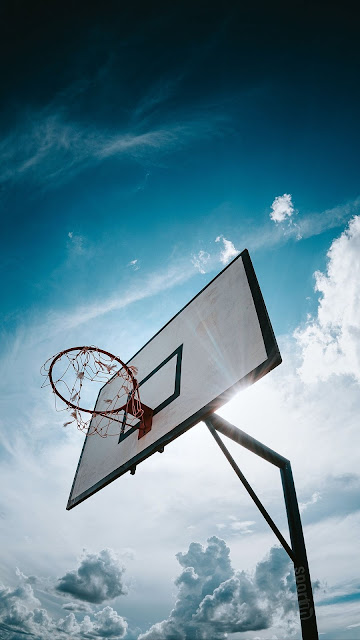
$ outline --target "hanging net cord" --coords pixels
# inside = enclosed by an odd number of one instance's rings
[[[98,434],[102,437],[124,433],[126,427],[142,426],[144,412],[140,399],[139,386],[135,377],[137,369],[122,362],[117,356],[96,347],[81,346],[64,350],[52,357],[43,365],[41,372],[46,378],[42,386],[50,386],[55,396],[55,406],[58,411],[68,411],[71,419],[64,423],[64,427],[75,422],[79,430],[84,431],[88,435]],[[107,385],[108,393],[102,393],[107,396],[100,400],[102,406],[101,410],[90,410],[81,406],[81,398],[85,393],[84,384],[86,380],[105,384],[111,380],[111,384]],[[65,408],[58,408],[57,403],[59,397],[65,404]]]

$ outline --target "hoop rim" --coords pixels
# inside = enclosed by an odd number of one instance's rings
[[[67,406],[72,408],[76,411],[86,412],[92,415],[110,415],[116,413],[118,413],[124,409],[124,406],[116,409],[100,411],[85,409],[75,405],[70,400],[66,400],[57,389],[52,376],[52,371],[55,364],[63,355],[73,351],[96,351],[110,357],[118,362],[126,371],[130,376],[133,387],[133,393],[137,390],[138,386],[136,378],[131,370],[118,356],[97,347],[85,346],[78,347],[72,347],[59,352],[53,359],[50,365],[48,373],[48,377],[53,391]]]

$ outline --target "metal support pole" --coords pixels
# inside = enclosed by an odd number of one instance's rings
[[[282,482],[289,528],[291,543],[295,556],[294,566],[301,625],[302,631],[302,636],[304,640],[318,640],[318,635],[316,618],[311,581],[300,514],[290,462],[288,462],[280,471]]]
[[[253,438],[216,414],[208,416],[204,421],[221,449],[268,523],[294,563],[295,576],[302,634],[302,640],[318,640],[318,634],[311,582],[300,515],[292,473],[290,461],[285,458],[259,441]],[[257,455],[279,468],[281,476],[292,549],[286,542],[253,490],[248,483],[220,438],[216,432],[220,432]]]

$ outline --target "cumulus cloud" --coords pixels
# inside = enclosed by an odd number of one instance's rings
[[[210,255],[208,252],[201,250],[197,255],[193,255],[191,261],[194,266],[201,274],[205,274],[206,272],[205,268],[210,259]]]
[[[16,615],[16,611],[20,611],[26,608],[32,609],[40,605],[40,601],[35,597],[32,586],[24,581],[21,581],[20,585],[13,590],[2,585],[0,585],[0,615],[6,613],[7,617],[10,616]]]
[[[94,615],[95,621],[93,626],[94,630],[100,637],[113,638],[122,638],[125,636],[128,626],[126,621],[122,617],[118,615],[116,611],[109,606],[107,606],[102,610]]]
[[[269,556],[257,564],[254,577],[254,583],[260,594],[265,597],[267,604],[269,615],[272,616],[276,615],[276,608],[279,615],[289,621],[290,626],[293,620],[292,614],[298,611],[298,607],[296,593],[296,589],[293,566],[284,550],[279,547],[273,547],[270,551]]]
[[[128,624],[125,619],[121,616],[109,605],[91,616],[86,614],[80,622],[72,610],[66,617],[55,620],[41,605],[40,601],[34,594],[33,587],[18,574],[20,585],[14,589],[7,588],[0,584],[0,636],[2,640],[15,640],[28,636],[33,637],[37,640],[65,640],[70,637],[74,640],[110,638],[114,640],[120,640],[127,635]],[[75,611],[82,611],[87,607],[79,606]],[[68,604],[64,608],[71,608]]]
[[[78,568],[70,571],[60,578],[56,587],[56,591],[71,595],[73,598],[95,604],[100,604],[105,601],[127,593],[127,590],[123,583],[122,578],[124,570],[125,570],[116,554],[110,549],[105,549],[96,554],[86,554],[82,559]]]
[[[74,613],[70,613],[65,619],[60,619],[57,623],[57,629],[64,632],[68,635],[74,635],[79,633],[81,628],[76,619]]]
[[[308,319],[306,326],[299,329],[295,332],[295,337],[301,350],[302,358],[302,364],[298,371],[303,381],[308,383],[327,380],[332,374],[352,376],[356,381],[360,383],[360,216],[354,216],[345,231],[332,244],[328,252],[328,261],[326,273],[315,271],[315,291],[320,292],[320,297],[316,316]]]
[[[271,206],[272,211],[270,214],[270,218],[276,223],[284,222],[286,219],[290,219],[293,215],[295,210],[292,201],[292,196],[286,193],[281,196],[277,196],[274,200]]]
[[[81,602],[70,602],[62,605],[62,609],[69,611],[76,612],[91,612],[92,610],[91,606],[85,603]]]
[[[268,613],[261,605],[256,590],[244,571],[221,584],[211,595],[206,596],[200,604],[198,610],[192,619],[204,627],[203,638],[226,638],[228,633],[251,631],[269,628],[269,618]]]
[[[14,640],[25,635],[34,636],[40,640],[50,640],[53,627],[53,622],[45,609],[41,608],[41,603],[35,596],[32,586],[28,583],[22,580],[19,586],[13,589],[0,585],[0,625],[1,637],[5,640]]]
[[[206,549],[197,543],[191,543],[188,552],[177,554],[177,558],[183,570],[175,582],[178,589],[178,597],[174,607],[167,619],[155,624],[144,634],[140,635],[139,640],[186,640],[190,638],[198,638],[202,640],[225,640],[230,633],[269,629],[276,615],[288,634],[292,633],[294,618],[297,608],[294,577],[291,563],[284,550],[276,547],[272,548],[268,557],[257,565],[254,575],[249,575],[242,571],[235,573],[231,565],[228,548],[225,542],[214,535],[209,539]]]
[[[70,613],[66,618],[59,620],[56,624],[56,629],[59,631],[76,638],[111,638],[114,640],[119,640],[125,636],[128,628],[127,622],[110,606],[106,606],[105,608],[94,615],[92,621],[89,616],[85,616],[82,622],[78,623],[74,613]]]
[[[21,581],[21,582],[26,583],[33,585],[34,585],[39,582],[39,581],[38,577],[33,575],[31,576],[27,576],[18,568],[16,568],[15,572],[17,576]]]
[[[216,238],[215,242],[221,242],[222,240],[223,245],[223,249],[221,250],[220,257],[220,262],[225,265],[238,255],[239,252],[231,241],[226,239],[224,236],[221,235]]]

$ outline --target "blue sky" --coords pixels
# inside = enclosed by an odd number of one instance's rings
[[[0,622],[4,638],[15,639],[22,630],[41,638],[119,637],[170,640],[176,626],[181,640],[189,640],[197,627],[205,638],[215,638],[208,608],[192,593],[193,610],[180,621],[174,602],[185,597],[186,580],[195,573],[215,606],[225,584],[249,605],[249,628],[244,632],[233,624],[238,614],[235,604],[218,632],[235,639],[299,637],[289,568],[273,548],[276,543],[212,447],[202,424],[171,445],[165,459],[144,462],[142,479],[125,477],[67,514],[65,507],[82,442],[79,433],[62,429],[50,395],[41,389],[40,365],[55,352],[78,343],[91,343],[128,359],[242,249],[249,249],[283,357],[283,365],[224,409],[222,414],[292,460],[303,516],[313,579],[321,585],[317,591],[319,628],[325,639],[360,639],[360,619],[355,613],[360,581],[353,561],[359,527],[357,436],[356,420],[360,377],[360,223],[358,84],[359,55],[354,21],[345,4],[329,3],[312,5],[214,3],[106,4],[6,3],[1,10],[1,112],[0,124],[1,298],[2,442],[0,453],[3,494],[1,500]],[[234,449],[237,457],[287,534],[278,478]],[[248,603],[259,600],[259,571],[275,572],[276,576],[288,576],[289,590],[277,599],[289,606],[278,609],[268,589],[262,625],[254,626],[259,612]],[[219,552],[230,555],[230,563],[215,583],[201,569],[203,558]],[[97,602],[89,596],[98,565],[103,569]],[[76,589],[78,567],[83,567],[82,597]],[[204,545],[195,558],[186,553],[192,543]],[[219,470],[216,484],[205,461],[212,461]],[[194,496],[193,482],[208,487],[200,496]],[[141,526],[149,537],[146,552],[142,549]],[[69,585],[66,602],[57,585]],[[198,448],[203,451],[204,465],[198,463]]]

